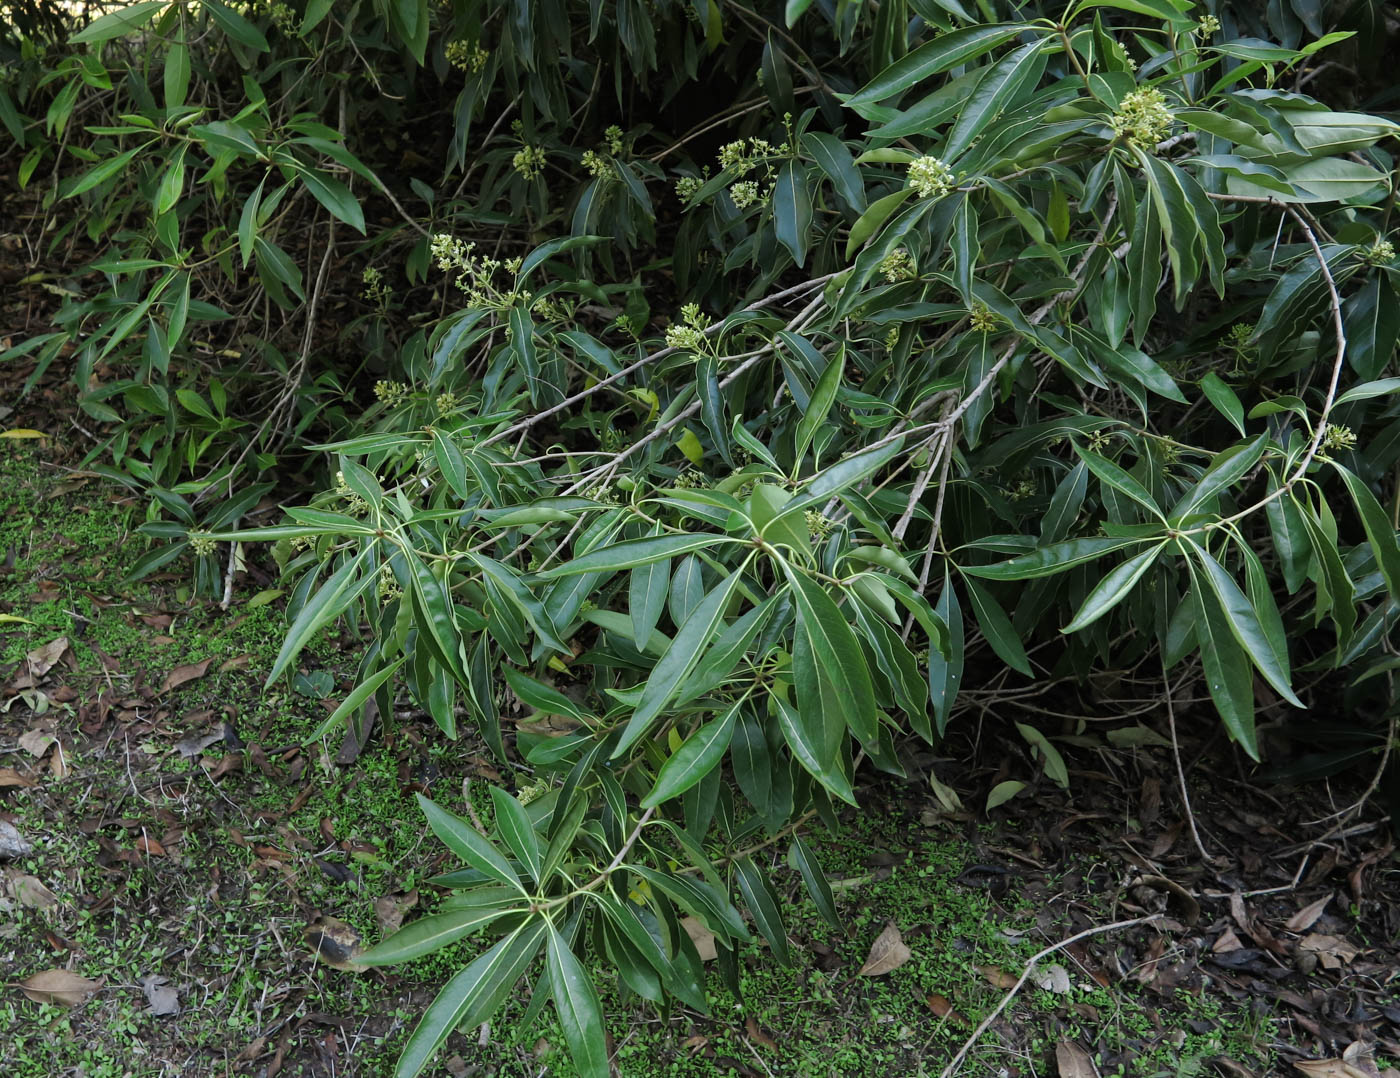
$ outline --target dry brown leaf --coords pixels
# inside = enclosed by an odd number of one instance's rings
[[[1017,984],[1017,977],[997,967],[988,965],[986,966],[977,966],[977,971],[993,986],[1000,989],[1008,990]]]
[[[34,781],[21,775],[13,768],[5,767],[0,769],[0,787],[32,787],[36,785]]]
[[[51,969],[33,975],[19,982],[20,990],[31,1000],[38,1003],[53,1003],[65,1006],[75,1006],[84,1002],[103,985],[103,979],[91,980],[65,969]]]
[[[27,731],[17,739],[17,745],[33,756],[41,758],[58,739],[49,730],[43,727],[37,727]]]
[[[779,1046],[773,1038],[763,1031],[754,1018],[751,1016],[746,1019],[745,1027],[749,1038],[762,1046],[771,1050],[776,1050]]]
[[[380,897],[374,901],[374,910],[379,929],[386,935],[391,934],[399,929],[407,912],[417,905],[419,898],[417,889],[404,894],[393,894]]]
[[[69,647],[69,639],[65,636],[56,639],[30,652],[26,656],[29,674],[34,678],[40,678],[56,665],[63,657]]]
[[[1233,928],[1228,927],[1217,939],[1211,949],[1214,954],[1225,954],[1242,949],[1243,945]]]
[[[925,1002],[935,1016],[955,1026],[967,1026],[967,1020],[957,1011],[946,997],[938,993],[932,993],[926,996]]]
[[[1059,1078],[1098,1078],[1098,1071],[1088,1053],[1074,1041],[1062,1040],[1057,1045],[1055,1054]]]
[[[358,931],[339,919],[331,917],[320,917],[302,933],[305,940],[321,961],[337,969],[352,972],[361,972],[367,968],[356,961],[364,951]]]
[[[168,692],[175,688],[204,676],[212,660],[212,657],[200,662],[178,666],[167,675],[162,687],[162,692]]]
[[[1324,969],[1337,969],[1353,960],[1361,953],[1360,949],[1342,937],[1327,934],[1311,933],[1299,941],[1298,947],[1302,951],[1316,954],[1320,963]]]
[[[1066,994],[1072,991],[1072,983],[1068,973],[1064,966],[1058,964],[1054,964],[1043,968],[1032,977],[1033,982],[1038,988],[1057,994]]]
[[[160,975],[150,975],[139,979],[138,983],[141,987],[149,1004],[148,1013],[154,1016],[176,1016],[181,1011],[177,990],[168,984],[168,979]]]
[[[1335,895],[1329,893],[1322,898],[1301,909],[1290,918],[1285,927],[1288,931],[1301,932],[1308,930],[1315,924]]]
[[[166,856],[166,851],[161,843],[157,840],[148,836],[144,833],[137,838],[135,845],[138,851],[145,853],[150,856]]]
[[[856,975],[873,977],[885,975],[902,966],[911,958],[911,952],[905,944],[895,923],[891,921],[874,941],[865,962]]]
[[[58,897],[36,877],[31,875],[17,875],[10,880],[10,890],[21,905],[37,909],[48,908],[58,903]]]
[[[1294,1062],[1293,1067],[1309,1078],[1374,1078],[1365,1070],[1340,1059],[1334,1059],[1299,1061]]]
[[[717,955],[715,936],[696,918],[687,915],[681,922],[682,927],[690,938],[702,962],[712,961]]]
[[[65,750],[61,741],[56,741],[53,752],[49,757],[49,770],[53,777],[60,780],[67,778],[71,771],[69,763],[69,753]]]

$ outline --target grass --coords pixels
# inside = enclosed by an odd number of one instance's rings
[[[15,668],[27,652],[62,635],[70,639],[73,662],[0,714],[0,763],[33,775],[35,787],[0,789],[0,806],[35,849],[9,868],[0,901],[0,978],[10,985],[40,970],[61,967],[104,982],[92,999],[72,1009],[27,999],[12,987],[0,993],[0,1051],[8,1077],[226,1075],[282,1059],[282,1075],[387,1074],[414,1021],[441,984],[482,947],[476,939],[390,972],[349,973],[317,961],[302,933],[319,915],[342,920],[369,942],[381,938],[384,907],[417,891],[409,918],[431,910],[436,900],[423,880],[451,865],[425,828],[407,788],[428,786],[444,803],[460,803],[463,780],[477,777],[476,747],[445,742],[428,723],[393,719],[354,764],[334,765],[335,744],[298,746],[326,709],[314,696],[262,684],[284,630],[279,608],[240,595],[230,611],[189,599],[180,564],[149,581],[125,585],[121,576],[146,547],[134,530],[145,508],[46,469],[37,450],[0,445],[0,612],[28,620],[0,630],[0,668]],[[819,918],[794,874],[776,865],[795,962],[783,968],[757,943],[738,955],[740,996],[710,969],[711,1017],[645,1008],[605,968],[595,968],[621,1074],[638,1077],[734,1075],[934,1075],[1003,993],[985,971],[1016,974],[1045,937],[1036,930],[1042,900],[1016,883],[998,895],[959,879],[977,855],[966,834],[926,829],[899,812],[871,811],[813,844],[839,898],[846,930],[838,933]],[[1119,1074],[1192,1075],[1216,1054],[1267,1066],[1270,1023],[1204,994],[1182,994],[1168,1009],[1126,980],[1107,988],[1077,973],[1067,995],[1029,989],[969,1058],[964,1074],[1046,1073],[1058,1038],[1079,1036],[1109,1057],[1130,1058]],[[524,987],[496,1020],[485,1048],[469,1030],[449,1043],[469,1074],[528,1077],[572,1074],[552,1009],[527,1026]],[[882,978],[857,975],[873,940],[892,921],[912,951],[910,961]],[[211,745],[200,761],[180,754],[178,740],[220,716],[233,723],[243,747]],[[66,775],[18,747],[19,735],[47,723],[63,745]],[[344,689],[356,655],[323,638],[309,654]],[[162,975],[180,996],[179,1015],[149,1014],[140,978]],[[17,875],[33,876],[56,896],[50,906],[31,909],[14,899]],[[206,675],[167,693],[160,688],[170,669],[211,658]],[[79,725],[105,694],[114,713],[88,733]],[[242,767],[215,778],[223,753],[236,755]],[[487,782],[475,780],[470,795],[485,815]]]

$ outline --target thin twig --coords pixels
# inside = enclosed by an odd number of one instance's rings
[[[1019,978],[997,1006],[977,1027],[940,1074],[940,1078],[950,1078],[958,1069],[967,1054],[992,1024],[1006,1008],[1031,975],[1039,962],[1053,953],[1084,939],[1109,932],[1155,922],[1162,919],[1162,913],[1121,921],[1084,930],[1044,949],[1030,959]]]
[[[1192,808],[1178,741],[1172,687],[1166,668],[1164,663],[1163,670],[1164,696],[1169,724],[1173,754],[1180,787],[1184,811],[1192,839],[1203,861],[1208,865],[1216,863],[1216,859],[1206,851],[1198,831]]]

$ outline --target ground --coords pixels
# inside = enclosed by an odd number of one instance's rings
[[[133,585],[122,577],[147,544],[135,531],[146,507],[78,468],[79,453],[52,440],[0,440],[0,817],[30,849],[0,864],[0,1045],[6,1076],[386,1075],[416,1016],[446,977],[474,954],[474,941],[406,968],[356,973],[327,962],[348,933],[371,942],[441,899],[424,881],[450,863],[425,833],[411,794],[425,789],[444,802],[483,797],[497,766],[469,739],[450,744],[406,705],[359,754],[304,740],[351,683],[358,642],[346,633],[317,641],[291,685],[262,686],[284,628],[276,580],[239,573],[229,609],[190,596],[183,564]],[[1187,738],[1194,811],[1210,861],[1204,861],[1185,825],[1170,752],[1141,730],[1106,738],[1092,727],[1057,740],[1069,763],[1067,791],[1039,774],[1024,741],[986,716],[971,718],[939,757],[914,757],[916,771],[941,783],[875,781],[838,831],[808,836],[837,893],[844,929],[826,926],[785,868],[794,966],[784,969],[758,945],[740,956],[739,999],[713,971],[711,1015],[646,1010],[600,973],[620,1075],[937,1075],[1005,995],[1035,951],[1080,932],[1159,914],[1159,919],[1093,935],[1046,958],[960,1065],[963,1075],[1265,1075],[1314,1059],[1317,1078],[1375,1077],[1400,1059],[1400,863],[1380,812],[1322,823],[1368,776],[1296,790],[1256,787],[1223,750]],[[489,1029],[455,1035],[436,1073],[536,1077],[571,1073],[550,1011],[525,1028],[528,984]],[[986,790],[1009,776],[1031,784],[1006,806],[983,812]]]

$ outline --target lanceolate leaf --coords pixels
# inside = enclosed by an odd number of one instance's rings
[[[805,264],[812,217],[812,203],[805,172],[796,161],[788,161],[783,167],[772,196],[776,233],[779,240],[790,252],[799,268]]]
[[[1332,467],[1342,478],[1352,498],[1388,589],[1393,597],[1400,601],[1400,548],[1397,544],[1395,527],[1368,486],[1355,474],[1337,462],[1331,461]]]
[[[651,808],[684,792],[714,770],[728,749],[733,734],[735,721],[743,704],[742,700],[735,704],[722,716],[700,727],[677,749],[660,769],[653,789],[642,801],[643,808]]]
[[[1022,25],[1015,24],[1003,26],[973,26],[955,30],[921,46],[897,61],[859,91],[847,99],[847,105],[853,107],[886,99],[915,85],[924,79],[968,62],[1010,40],[1028,28]]]
[[[565,1039],[569,1046],[572,1064],[582,1078],[610,1078],[605,1028],[598,996],[586,969],[573,953],[553,924],[548,924],[547,953],[550,987]]]
[[[1004,609],[985,588],[972,579],[964,579],[974,614],[985,638],[999,657],[1014,669],[1029,677],[1034,675],[1023,645]]]
[[[874,694],[864,656],[845,616],[822,587],[788,565],[784,566],[798,614],[793,656],[793,668],[800,718],[816,751],[820,766],[827,767],[836,757],[848,725],[861,741],[873,741],[877,720]]]
[[[454,853],[479,871],[524,893],[524,889],[518,876],[506,860],[494,847],[487,838],[474,829],[467,821],[442,808],[421,794],[417,794],[417,801],[434,833]]]
[[[988,565],[961,565],[963,572],[976,577],[998,580],[1014,580],[1031,579],[1055,574],[1096,559],[1112,552],[1137,545],[1142,540],[1104,537],[1090,537],[1059,542],[1007,561]]]
[[[1087,627],[1112,610],[1131,590],[1141,577],[1155,565],[1164,544],[1159,544],[1128,559],[1106,574],[1087,596],[1070,622],[1061,631],[1065,633],[1075,632]]]
[[[1195,631],[1208,690],[1231,737],[1255,760],[1259,758],[1254,719],[1254,698],[1250,661],[1230,630],[1214,593],[1193,566],[1191,600],[1195,605]]]

